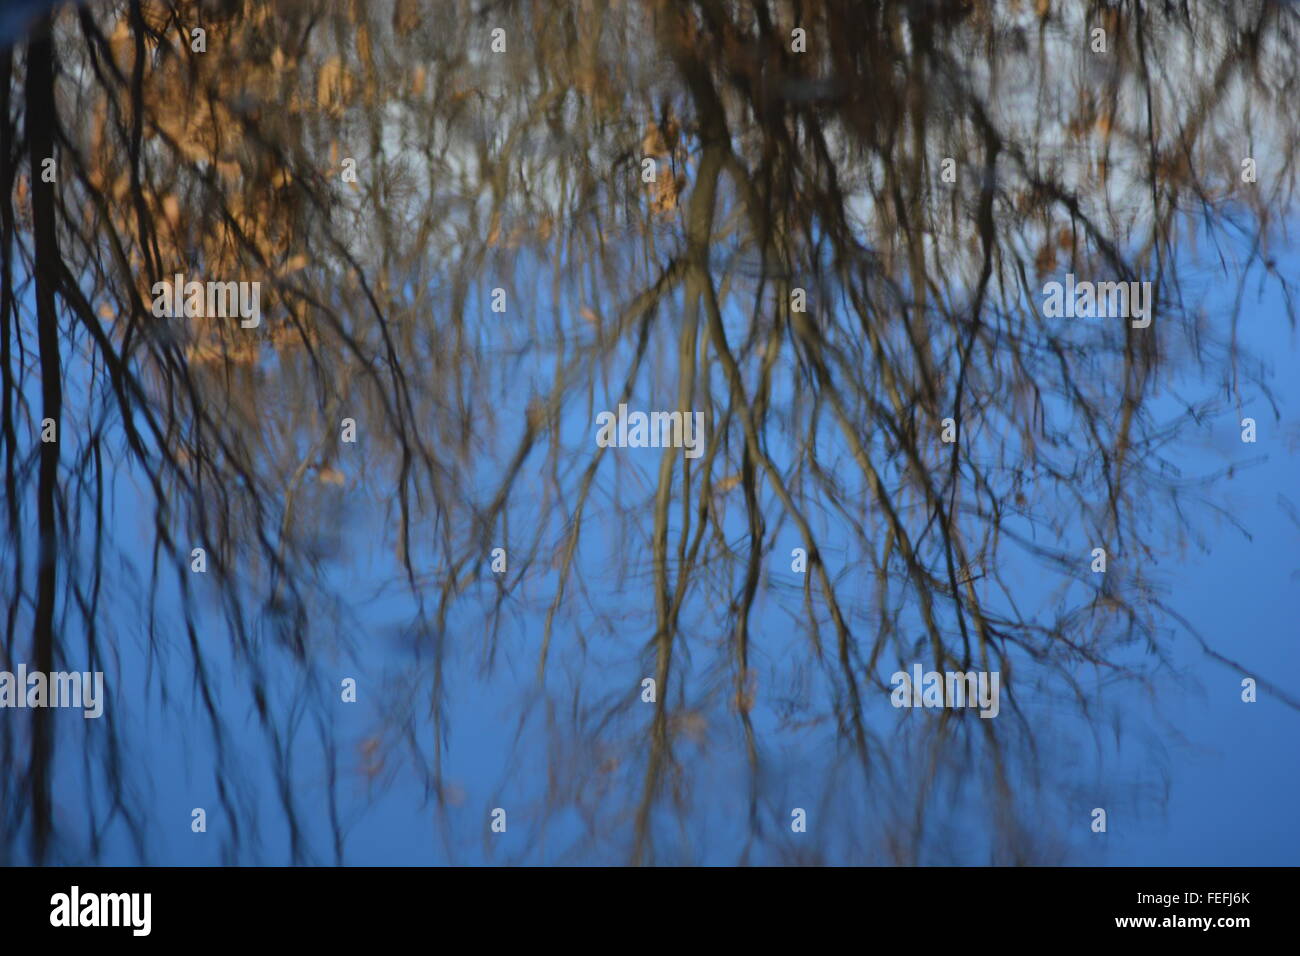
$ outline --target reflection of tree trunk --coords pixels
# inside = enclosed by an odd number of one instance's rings
[[[26,129],[29,147],[35,259],[34,268],[42,394],[42,418],[55,421],[56,438],[61,439],[61,374],[55,291],[61,268],[55,227],[54,184],[41,182],[41,161],[53,155],[54,96],[53,79],[53,50],[48,16],[38,26],[27,54]],[[57,441],[41,443],[39,464],[38,525],[40,538],[33,656],[36,669],[47,675],[54,670],[54,624],[57,541],[56,537],[55,500],[59,453]],[[49,777],[53,746],[50,709],[34,708],[30,766],[34,857],[43,862],[52,826]]]

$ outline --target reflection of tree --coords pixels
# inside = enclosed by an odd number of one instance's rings
[[[1172,477],[1165,445],[1206,403],[1171,422],[1150,405],[1186,353],[1239,382],[1235,321],[1207,328],[1183,287],[1189,241],[1250,251],[1224,269],[1242,285],[1259,274],[1280,282],[1267,241],[1293,184],[1296,11],[1276,3],[1170,12],[1099,4],[1075,22],[1038,5],[851,3],[759,3],[506,4],[479,15],[469,3],[109,5],[62,13],[3,63],[17,90],[2,113],[4,434],[8,543],[6,658],[53,664],[116,646],[122,626],[100,610],[101,546],[88,559],[72,542],[102,540],[106,480],[123,454],[150,479],[156,568],[172,564],[189,609],[188,541],[208,542],[235,653],[258,658],[253,595],[267,602],[285,645],[309,667],[337,496],[365,488],[392,502],[394,545],[418,614],[410,629],[435,650],[431,715],[441,739],[444,657],[467,620],[496,638],[523,607],[543,615],[539,669],[593,637],[644,627],[660,694],[643,751],[633,695],[551,722],[552,765],[604,794],[634,793],[632,857],[655,860],[664,798],[685,810],[686,757],[733,725],[748,763],[751,839],[780,814],[755,713],[766,699],[786,726],[831,721],[853,758],[826,778],[880,787],[930,768],[894,808],[913,856],[943,767],[982,766],[1001,856],[1035,856],[1011,821],[1016,761],[1033,762],[1032,714],[1013,706],[1018,688],[1072,688],[1087,713],[1083,667],[1139,678],[1123,648],[1140,639],[1159,652],[1169,622],[1141,556],[1200,486]],[[867,717],[890,672],[912,659],[940,669],[1001,669],[1012,704],[991,723],[943,713],[897,747]],[[636,395],[707,415],[709,446],[697,463],[662,453],[648,482],[590,442],[590,412]],[[1043,278],[1061,273],[1153,281],[1159,306],[1153,326],[1048,321],[1036,311]],[[150,316],[149,285],[178,271],[190,278],[262,280],[261,327]],[[51,726],[36,713],[24,778],[3,784],[7,833],[29,825],[36,858],[49,853]],[[220,749],[224,724],[209,690],[204,648],[189,610],[184,616],[194,671]],[[366,466],[358,475],[337,459],[338,420],[364,422]],[[1054,605],[1022,609],[1025,561],[1062,585]],[[58,386],[75,355],[91,377],[72,425]],[[485,553],[508,540],[511,573],[484,599]],[[136,831],[120,749],[104,754],[114,797]],[[1247,189],[1237,173],[1263,130],[1272,167]],[[801,595],[777,583],[792,543],[809,550]],[[795,620],[806,658],[773,662],[780,621]],[[283,749],[264,674],[249,676],[266,730]],[[1099,542],[1120,558],[1096,589],[1084,556]],[[440,744],[418,766],[443,801]],[[60,445],[36,445],[36,421],[60,420]],[[57,189],[32,174],[47,154],[60,158]],[[4,765],[20,766],[20,742],[5,723]],[[1108,29],[1107,55],[1088,52],[1092,25]],[[624,566],[596,573],[617,534]],[[507,289],[508,315],[488,311],[488,290]],[[560,809],[585,802],[580,788],[549,795]],[[494,26],[507,27],[507,53],[488,52]],[[808,30],[808,54],[790,52],[793,26]],[[684,636],[718,635],[685,660]],[[190,50],[193,25],[207,29],[207,52]],[[941,181],[940,160],[956,157],[957,182]],[[642,158],[657,160],[656,183],[641,184]],[[961,441],[941,443],[942,420],[952,417]],[[357,159],[358,183],[339,177],[343,158]],[[794,289],[807,291],[808,312],[789,309]],[[612,830],[626,818],[584,807]]]

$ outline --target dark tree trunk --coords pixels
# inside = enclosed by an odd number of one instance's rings
[[[60,276],[60,259],[55,223],[54,183],[41,182],[41,161],[54,155],[54,55],[48,16],[41,21],[27,50],[26,129],[29,150],[35,261],[35,285],[41,377],[42,418],[54,420],[57,440],[40,445],[38,502],[39,560],[33,655],[35,668],[47,675],[54,670],[57,551],[56,498],[61,432],[61,363],[55,292]],[[45,860],[52,832],[50,776],[53,753],[52,714],[47,707],[34,709],[30,767],[33,822],[33,851],[37,863]]]

